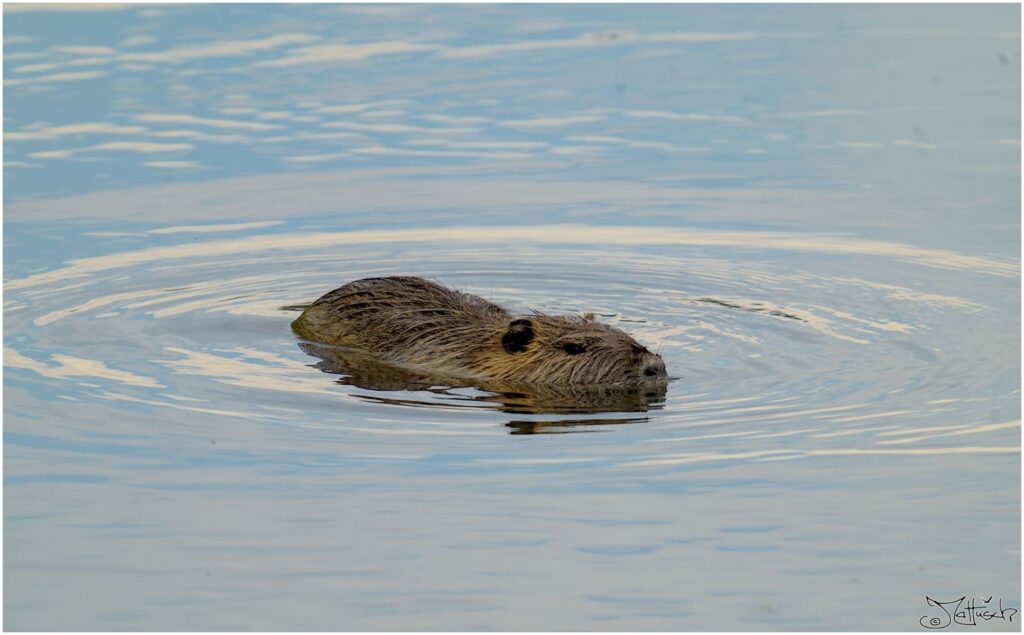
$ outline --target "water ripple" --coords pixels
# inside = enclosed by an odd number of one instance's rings
[[[626,423],[654,426],[660,432],[644,442],[761,449],[723,453],[694,453],[671,459],[673,464],[702,462],[721,455],[732,460],[820,456],[832,443],[858,436],[879,445],[934,443],[963,428],[933,430],[914,424],[931,412],[966,413],[972,378],[963,375],[954,394],[936,358],[960,351],[945,331],[972,321],[991,321],[994,310],[974,297],[881,280],[850,277],[838,253],[852,262],[889,260],[930,268],[953,269],[997,285],[1018,274],[1015,263],[842,236],[763,232],[567,226],[499,227],[243,235],[268,226],[267,222],[206,228],[244,234],[236,238],[196,241],[78,259],[58,268],[7,281],[10,325],[24,336],[6,353],[8,367],[50,378],[135,387],[138,395],[108,389],[73,396],[290,423],[288,414],[263,407],[306,394],[306,405],[351,434],[372,429],[348,424],[330,405],[349,396],[377,408],[438,407],[458,421],[492,417],[488,411],[535,412],[515,396],[452,388],[351,379],[349,371],[306,356],[287,330],[294,310],[341,283],[364,276],[409,272],[407,262],[424,262],[419,271],[521,311],[592,312],[601,320],[625,329],[663,354],[675,378],[667,396],[642,417],[590,415],[567,403],[562,415],[510,420],[504,427],[514,434],[612,430]],[[36,347],[90,349],[84,338],[99,327],[107,340],[151,351],[145,363],[98,354],[92,359],[56,354],[47,361],[32,356]],[[218,407],[227,388],[260,411]],[[149,340],[156,324],[171,321],[173,338],[156,347]],[[169,387],[193,403],[154,399],[144,390]],[[423,427],[380,429],[385,434],[436,434],[441,431]],[[190,233],[188,226],[151,229],[149,235]],[[999,437],[1007,426],[981,427],[976,434]],[[669,459],[646,457],[626,464],[660,464]],[[187,323],[205,323],[206,333],[189,331]],[[884,394],[901,394],[893,408]],[[380,418],[404,417],[381,409]],[[457,435],[468,431],[458,427],[442,432]],[[773,254],[787,252],[785,267]],[[788,449],[764,449],[783,442]]]

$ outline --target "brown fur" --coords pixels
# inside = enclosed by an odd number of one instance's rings
[[[370,391],[427,391],[450,397],[456,401],[445,401],[450,406],[461,400],[489,404],[501,411],[522,414],[579,414],[614,411],[625,412],[643,412],[660,408],[667,391],[666,382],[649,382],[642,384],[598,385],[512,384],[495,381],[475,381],[434,372],[421,372],[392,364],[358,351],[310,342],[302,342],[298,345],[305,352],[321,360],[314,367],[326,373],[340,375],[338,383],[355,386]],[[389,403],[424,405],[431,404],[407,398],[359,395],[364,398]],[[469,394],[449,390],[474,384],[486,388],[487,392]],[[569,420],[577,424],[592,425],[593,419]],[[623,422],[617,418],[609,422]]]
[[[589,316],[558,317],[538,313],[516,317],[499,306],[478,297],[449,289],[417,277],[388,277],[356,280],[324,295],[305,310],[292,326],[295,332],[306,339],[365,352],[381,360],[401,366],[463,378],[511,383],[576,385],[637,384],[647,382],[666,382],[667,375],[661,357],[643,347],[622,331],[595,321]]]

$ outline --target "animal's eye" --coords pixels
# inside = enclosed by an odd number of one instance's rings
[[[563,347],[566,353],[570,355],[576,355],[581,353],[585,350],[585,346],[583,344],[575,343],[569,342],[571,343],[566,343]]]

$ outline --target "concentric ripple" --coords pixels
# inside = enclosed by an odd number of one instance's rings
[[[1014,452],[1013,332],[1002,340],[976,336],[1013,319],[983,299],[1017,284],[1016,263],[835,236],[801,236],[779,233],[536,226],[530,227],[264,234],[186,242],[83,259],[7,282],[7,369],[27,381],[40,375],[67,400],[237,417],[285,426],[310,425],[309,416],[295,418],[295,412],[315,413],[316,425],[351,430],[351,434],[450,434],[570,432],[643,430],[644,442],[621,458],[624,466],[726,459],[775,460],[826,453]],[[558,408],[538,408],[522,395],[358,375],[304,345],[288,330],[296,309],[349,279],[398,273],[428,276],[520,311],[590,312],[662,353],[673,379],[666,394],[596,400],[569,395]],[[434,424],[422,425],[425,409],[433,412]],[[944,270],[941,289],[933,285],[939,268]]]

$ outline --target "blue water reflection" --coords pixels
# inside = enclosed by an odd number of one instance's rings
[[[1020,9],[1016,6],[755,5],[5,5],[4,290],[5,625],[6,629],[535,630],[910,629],[928,609],[924,596],[994,595],[1020,607]],[[428,276],[523,311],[592,312],[661,351],[675,380],[663,402],[644,412],[529,413],[475,389],[381,390],[319,371],[288,329],[294,308],[353,278],[401,273]]]

